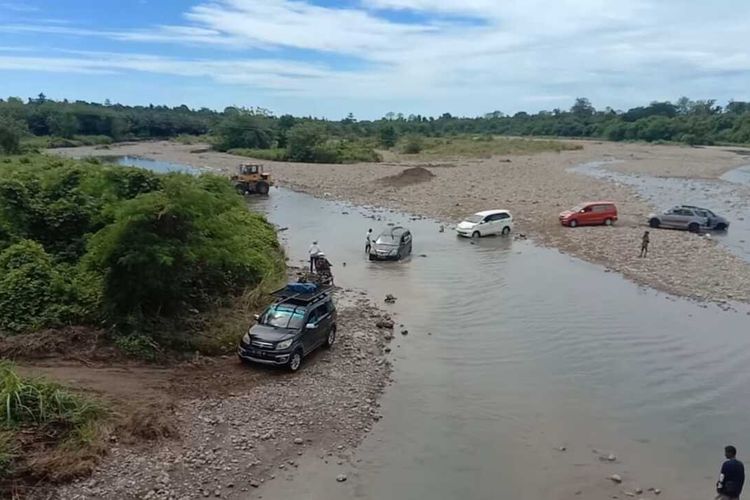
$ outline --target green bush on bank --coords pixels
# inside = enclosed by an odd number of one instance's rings
[[[195,316],[210,313],[260,283],[264,278],[281,276],[285,266],[274,228],[261,216],[248,211],[244,201],[225,178],[207,175],[196,177],[177,173],[162,175],[139,169],[37,156],[0,158],[0,331],[17,333],[70,324],[109,324],[117,334],[135,336],[122,344],[138,350],[146,344],[131,341],[141,335],[163,342],[193,323]]]
[[[286,148],[256,149],[241,148],[228,150],[228,153],[268,161],[291,161],[313,163],[328,163],[335,164],[365,162],[380,162],[381,158],[371,145],[364,141],[358,140],[330,140],[323,138],[314,138],[312,144],[307,144],[296,142]]]

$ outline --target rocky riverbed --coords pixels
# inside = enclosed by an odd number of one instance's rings
[[[108,457],[91,477],[53,490],[40,490],[31,498],[88,499],[105,499],[252,498],[256,489],[266,482],[275,480],[296,467],[298,459],[308,454],[340,454],[357,445],[367,431],[380,419],[378,398],[390,380],[391,365],[385,354],[393,331],[375,326],[383,315],[362,293],[341,290],[338,294],[339,324],[337,342],[331,350],[320,350],[306,358],[300,371],[295,374],[255,366],[247,367],[248,372],[267,372],[246,390],[235,388],[227,396],[204,392],[182,400],[174,406],[172,418],[180,438],[162,441],[150,446],[121,446],[114,440]]]

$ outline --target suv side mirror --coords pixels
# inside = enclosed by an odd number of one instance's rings
[[[255,321],[259,321],[260,317],[260,315],[258,314],[254,314],[254,316],[253,316],[255,320]]]
[[[305,327],[307,330],[311,330],[316,328],[318,326],[314,323],[307,323]]]

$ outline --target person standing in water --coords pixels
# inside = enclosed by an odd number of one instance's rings
[[[369,255],[371,247],[372,239],[372,228],[369,228],[366,235],[365,253]]]
[[[311,273],[315,271],[315,258],[321,251],[318,245],[317,240],[314,240],[308,250],[310,263],[310,271]]]
[[[650,241],[649,231],[645,231],[642,237],[642,242],[640,256],[642,258],[647,256],[648,252],[648,248]]]
[[[722,465],[719,478],[716,486],[718,495],[716,500],[739,500],[743,487],[745,478],[744,473],[744,464],[736,458],[737,452],[736,448],[730,445],[725,447],[725,456],[727,460]]]

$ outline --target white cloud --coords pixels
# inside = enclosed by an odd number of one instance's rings
[[[126,74],[132,71],[176,76],[210,78],[219,83],[242,84],[284,91],[300,91],[306,82],[332,77],[330,71],[312,64],[297,64],[290,66],[287,61],[268,59],[218,61],[202,59],[182,59],[140,54],[124,54],[104,52],[76,51],[64,51],[64,56],[7,56],[0,54],[0,70],[15,70],[87,74]]]
[[[721,81],[710,97],[750,98],[750,53],[746,39],[750,29],[750,2],[743,0],[715,0],[710,4],[672,0],[361,0],[345,8],[316,6],[308,0],[211,0],[189,8],[184,14],[184,23],[126,30],[96,30],[48,24],[0,26],[4,32],[111,38],[124,43],[157,44],[168,43],[212,48],[231,61],[199,60],[136,55],[108,54],[100,57],[90,53],[63,57],[45,56],[44,63],[31,57],[0,57],[0,68],[108,72],[139,71],[209,79],[215,82],[327,99],[330,109],[340,113],[336,99],[374,103],[373,115],[409,102],[421,108],[404,110],[426,113],[446,110],[478,114],[491,108],[512,112],[527,106],[569,106],[572,96],[587,95],[598,105],[628,106],[677,93],[705,92],[709,81]],[[265,50],[270,55],[257,59],[242,56],[248,48]],[[398,21],[400,12],[419,12],[408,21]],[[341,67],[339,57],[358,64]]]
[[[27,13],[36,12],[40,10],[38,7],[31,5],[27,3],[17,2],[0,2],[0,10],[12,11],[13,12]]]

